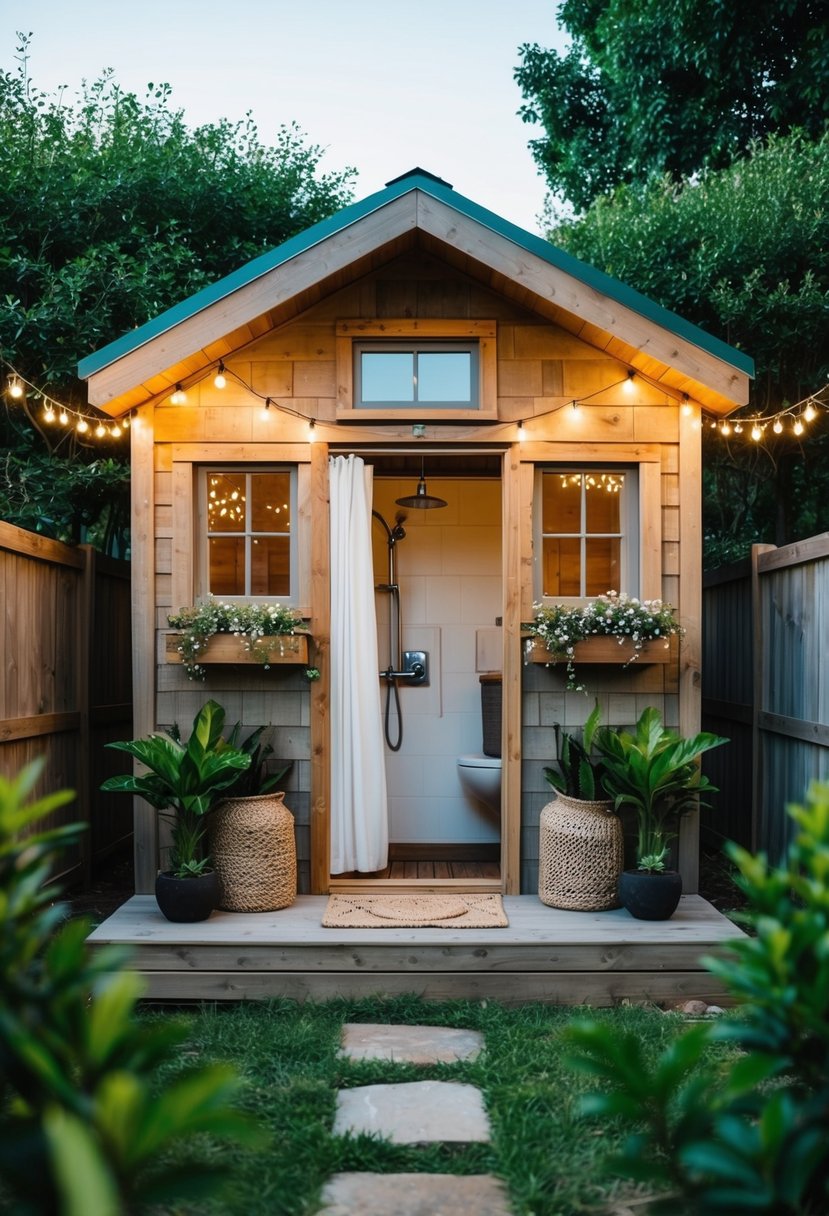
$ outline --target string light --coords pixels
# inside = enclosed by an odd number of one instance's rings
[[[803,417],[806,422],[811,422],[816,416],[816,412],[812,404],[810,402],[806,407],[803,413]]]
[[[783,426],[782,422],[779,417],[774,420],[772,429],[775,434],[781,434],[783,431]]]
[[[176,383],[175,389],[170,398],[171,404],[176,406],[185,404],[187,400],[187,397],[180,383]]]
[[[631,395],[634,391],[634,382],[635,372],[629,369],[626,380],[623,383],[623,390],[627,395]]]
[[[219,361],[218,368],[213,382],[216,389],[225,389],[227,382],[225,371],[226,370],[222,361]]]
[[[829,414],[829,383],[823,388],[794,404],[787,404],[775,413],[771,413],[733,419],[734,422],[711,420],[709,424],[711,428],[727,438],[731,433],[740,434],[747,427],[753,441],[760,442],[769,428],[774,435],[783,435],[787,429],[798,438],[805,434],[807,424],[813,422],[820,417],[821,413]]]
[[[518,421],[517,428],[517,437],[519,442],[525,442],[526,436],[523,419]]]
[[[688,395],[687,393],[682,396],[682,414],[689,417],[693,412]]]
[[[263,421],[268,421],[270,418],[271,397],[266,397],[263,408],[261,412],[261,417]]]
[[[753,441],[758,442],[762,438],[763,434],[763,429],[759,425],[755,424],[751,431],[751,437]]]
[[[40,418],[44,424],[53,425],[58,424],[65,429],[71,424],[78,435],[90,435],[90,423],[97,424],[93,434],[97,439],[118,438],[122,433],[122,428],[110,430],[94,416],[87,415],[55,400],[52,396],[29,381],[5,360],[0,357],[0,365],[5,365],[9,372],[6,390],[9,397],[25,405],[28,394],[42,402],[42,411]]]
[[[793,431],[795,435],[799,436],[804,432],[804,427],[802,421],[798,418],[795,422],[793,427]]]
[[[316,418],[310,418],[308,425],[308,443],[314,443],[316,439]]]

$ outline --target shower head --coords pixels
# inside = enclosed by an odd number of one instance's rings
[[[395,500],[398,506],[417,509],[434,509],[448,506],[446,501],[436,496],[429,495],[425,481],[424,466],[422,461],[421,474],[415,494]]]

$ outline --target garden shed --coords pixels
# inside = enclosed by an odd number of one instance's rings
[[[550,795],[541,770],[555,757],[555,726],[578,728],[597,699],[609,724],[631,724],[648,704],[684,734],[700,729],[701,426],[747,402],[752,360],[625,286],[468,200],[439,178],[417,168],[81,361],[92,405],[131,422],[135,734],[190,720],[208,695],[225,705],[229,721],[272,725],[276,755],[293,762],[287,799],[296,818],[301,891],[313,894],[386,885],[528,894],[537,889],[538,815]],[[387,789],[389,846],[398,870],[357,870],[332,856],[332,796],[336,804],[343,725],[338,671],[357,665],[366,640],[376,651],[370,683],[388,730],[367,764],[379,763]],[[521,636],[537,602],[581,602],[610,589],[676,606],[683,634],[631,662],[613,640],[578,669],[588,692],[567,691],[565,670]],[[308,626],[310,653],[287,646],[268,667],[209,655],[204,685],[187,679],[167,616],[210,595],[231,600],[279,601],[296,609]],[[345,633],[332,627],[332,607],[351,567],[331,518],[345,466],[370,483],[371,570],[376,597]],[[488,807],[463,786],[458,759],[499,750],[500,790]],[[155,814],[136,807],[137,891],[150,892],[158,864]],[[686,892],[697,891],[698,825],[684,820],[678,854]],[[482,737],[497,708],[496,745],[482,750]]]

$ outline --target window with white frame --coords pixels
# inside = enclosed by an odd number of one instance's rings
[[[426,409],[476,409],[480,407],[478,342],[474,341],[426,341],[416,342],[360,342],[354,344],[354,407],[360,409],[373,409],[398,406],[404,408],[408,406]]]
[[[295,601],[298,593],[296,570],[296,529],[292,526],[296,516],[296,470],[291,468],[207,468],[200,471],[200,517],[203,522],[200,591],[224,599],[277,598],[284,603]]]
[[[638,469],[634,466],[570,466],[538,469],[536,473],[536,509],[534,513],[536,569],[536,598],[560,600],[591,597],[615,590],[638,596],[640,586]]]

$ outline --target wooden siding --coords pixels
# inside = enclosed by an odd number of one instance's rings
[[[716,814],[705,816],[711,829],[779,859],[790,841],[794,825],[783,811],[787,803],[801,801],[811,780],[829,778],[829,672],[824,651],[829,630],[829,534],[784,547],[754,546],[751,562],[706,575],[704,596],[706,697],[704,707],[704,725],[735,740],[718,754],[718,764],[706,763],[706,770],[720,788]]]
[[[0,753],[3,773],[9,778],[35,758],[42,757],[46,763],[37,789],[43,794],[70,787],[77,793],[74,802],[55,811],[44,822],[48,827],[83,820],[90,826],[79,848],[66,855],[64,871],[70,881],[88,877],[92,867],[129,839],[133,828],[127,799],[100,793],[99,786],[108,775],[125,771],[125,760],[103,746],[108,742],[132,737],[132,694],[130,672],[130,564],[104,557],[88,546],[70,547],[0,522],[0,619],[2,623],[3,672],[0,681]]]

